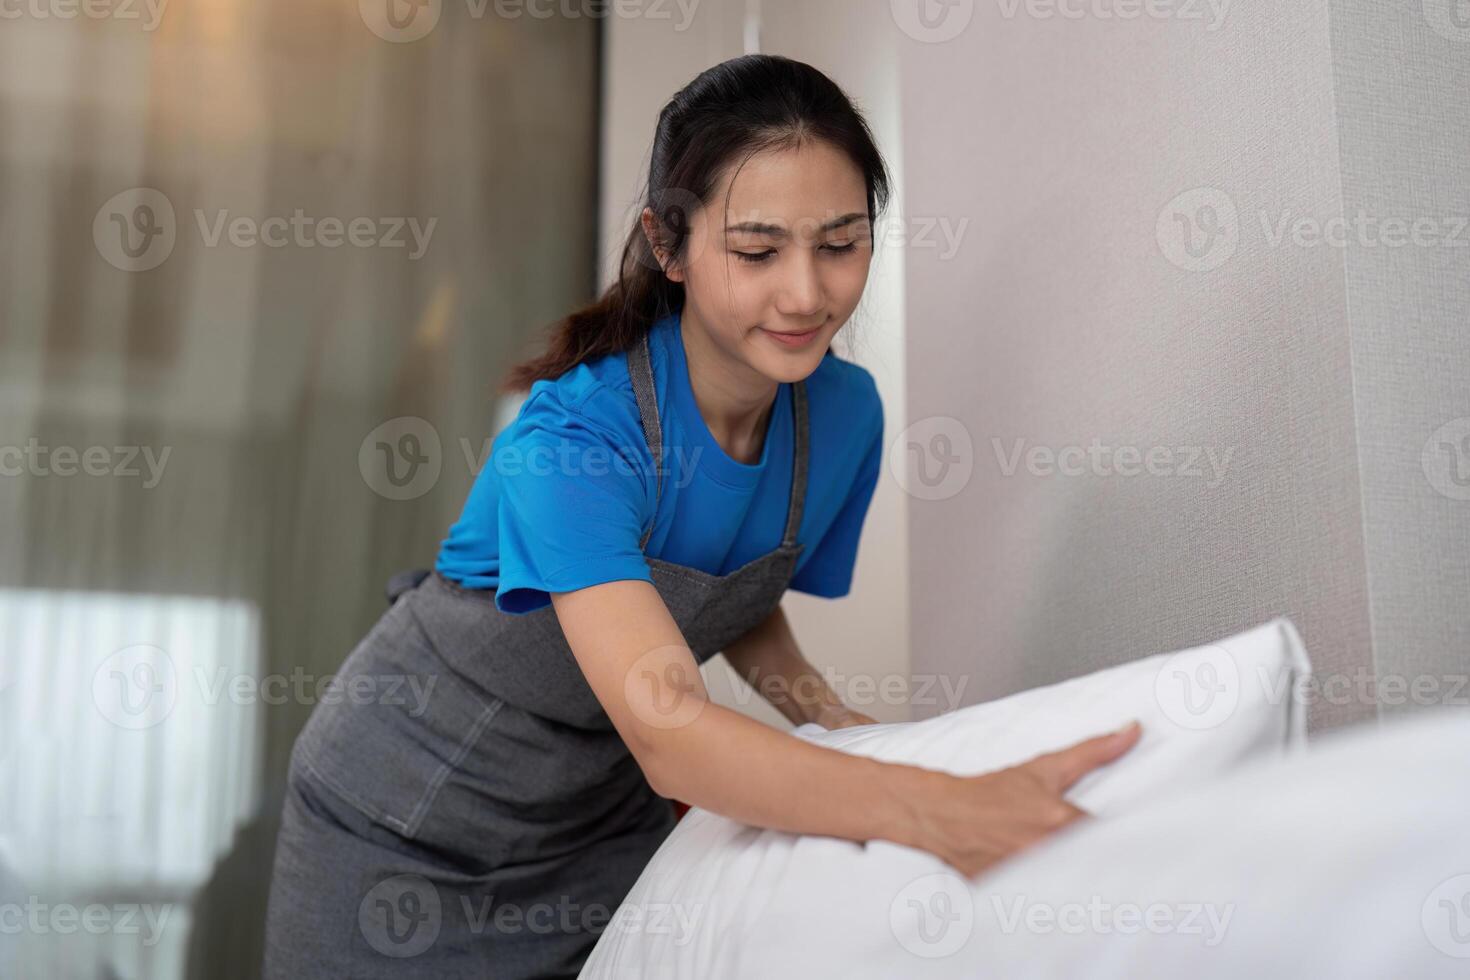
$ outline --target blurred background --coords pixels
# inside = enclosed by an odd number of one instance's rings
[[[256,977],[274,836],[290,744],[343,659],[385,608],[384,581],[398,569],[429,566],[496,434],[519,406],[495,387],[551,323],[604,287],[632,220],[658,108],[703,68],[748,51],[783,54],[817,65],[858,100],[894,173],[897,197],[879,232],[869,289],[838,350],[878,377],[890,447],[847,599],[790,596],[786,605],[804,649],[850,703],[885,722],[924,716],[1291,616],[1328,688],[1308,706],[1313,731],[1470,698],[1470,233],[1469,8],[1459,0],[1246,0],[1144,5],[1104,0],[627,0],[618,4],[492,0],[0,0],[0,978]],[[706,667],[715,696],[773,724],[786,724],[716,660]]]
[[[341,660],[384,609],[384,582],[395,569],[429,565],[474,476],[460,442],[479,460],[494,430],[497,376],[531,333],[592,293],[596,283],[599,26],[592,18],[469,18],[463,5],[446,4],[432,38],[395,44],[372,33],[355,3],[169,2],[155,25],[142,5],[98,18],[52,6],[0,21],[0,445],[27,448],[26,473],[0,479],[0,632],[5,641],[0,845],[21,906],[106,908],[103,930],[53,924],[0,938],[17,947],[8,977],[258,977],[262,917],[285,765],[293,738]],[[401,460],[395,487],[376,446],[434,430],[440,442]],[[370,433],[403,416],[426,423],[410,432]]]

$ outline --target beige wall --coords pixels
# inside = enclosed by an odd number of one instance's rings
[[[971,227],[953,259],[911,251],[908,290],[910,415],[928,425],[911,441],[925,447],[936,432],[963,443],[948,484],[912,503],[914,669],[974,675],[968,698],[976,701],[1224,635],[1284,613],[1299,625],[1319,677],[1344,694],[1312,698],[1312,730],[1375,716],[1374,692],[1353,693],[1359,678],[1409,671],[1452,695],[1453,675],[1465,673],[1467,504],[1434,493],[1419,459],[1434,426],[1468,414],[1465,250],[1312,245],[1311,227],[1368,207],[1388,216],[1466,214],[1466,126],[1461,109],[1470,47],[1430,30],[1421,3],[1312,2],[1235,4],[1202,20],[1048,16],[1054,5],[957,5],[948,37],[898,28],[911,210]],[[1072,476],[1027,451],[1090,450],[1094,442],[1140,453],[1065,458]],[[1181,452],[1214,452],[1222,472],[1184,470]],[[1119,464],[1138,469],[1152,449],[1155,475],[1101,475]]]
[[[1455,698],[1463,708],[1470,694],[1470,470],[1470,229],[1470,114],[1465,107],[1470,88],[1470,22],[1454,20],[1451,0],[1333,0],[1331,33],[1342,161],[1343,211],[1421,222],[1421,245],[1354,245],[1345,250],[1373,643],[1378,675],[1421,682],[1427,700]],[[1411,710],[1421,705],[1411,694],[1383,698],[1385,711]]]

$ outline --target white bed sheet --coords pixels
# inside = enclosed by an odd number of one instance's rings
[[[976,913],[996,872],[969,883],[933,855],[886,841],[857,842],[754,828],[696,808],[681,821],[617,911],[581,974],[583,978],[640,977],[763,978],[771,976],[960,977],[1048,974],[975,972],[1016,944],[1011,935],[992,943]],[[1310,676],[1310,664],[1294,627],[1282,618],[1215,643],[1145,659],[917,723],[867,726],[830,732],[804,725],[796,734],[835,749],[967,775],[991,771],[1112,729],[1137,716],[1145,733],[1132,752],[1075,783],[1067,798],[1100,818],[1086,823],[1089,833],[1129,814],[1151,812],[1164,803],[1219,784],[1225,775],[1255,762],[1297,758],[1305,752],[1304,707],[1294,695]],[[948,929],[950,913],[962,914],[969,927]]]

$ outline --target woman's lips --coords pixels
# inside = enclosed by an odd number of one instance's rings
[[[767,335],[777,343],[790,347],[800,347],[809,343],[820,334],[822,328],[818,327],[802,333],[781,333],[760,328]]]

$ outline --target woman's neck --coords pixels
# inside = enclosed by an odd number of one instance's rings
[[[769,417],[779,390],[779,385],[723,352],[710,340],[707,332],[686,306],[681,316],[681,328],[691,389],[697,406],[708,430],[728,456],[747,465],[760,461]]]

